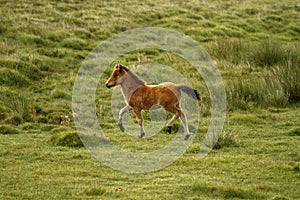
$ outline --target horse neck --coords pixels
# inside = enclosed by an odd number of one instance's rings
[[[128,72],[124,75],[122,83],[120,84],[121,86],[123,95],[127,101],[128,102],[131,96],[136,89],[142,85],[146,84],[135,76],[135,75],[130,72]]]

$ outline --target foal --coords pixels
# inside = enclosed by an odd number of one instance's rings
[[[189,139],[190,133],[188,127],[187,120],[185,115],[182,111],[179,105],[179,101],[181,97],[181,91],[186,93],[193,98],[199,101],[200,100],[200,96],[198,92],[190,87],[185,85],[179,85],[172,83],[164,83],[157,85],[146,85],[146,83],[140,79],[126,67],[120,64],[117,64],[109,79],[108,79],[106,83],[106,87],[110,88],[120,84],[124,98],[126,102],[126,106],[120,110],[119,114],[118,125],[121,131],[125,130],[122,123],[122,119],[125,113],[132,109],[136,114],[138,123],[140,127],[140,138],[144,137],[145,133],[143,125],[143,121],[141,111],[150,109],[154,106],[163,107],[167,111],[174,113],[174,115],[171,120],[167,124],[167,131],[170,135],[171,131],[171,128],[175,121],[180,117],[185,133],[185,140]]]

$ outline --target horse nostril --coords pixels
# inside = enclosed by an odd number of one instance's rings
[[[106,87],[109,88],[111,87],[107,84],[109,83],[106,83]]]

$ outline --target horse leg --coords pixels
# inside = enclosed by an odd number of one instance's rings
[[[130,110],[130,106],[128,105],[127,105],[121,109],[119,113],[119,117],[118,122],[117,124],[122,132],[126,131],[125,130],[125,129],[122,123],[123,116]]]
[[[174,113],[174,115],[171,120],[167,123],[167,131],[170,135],[171,131],[171,128],[175,121],[180,117],[181,122],[182,122],[185,134],[185,140],[187,140],[190,136],[187,120],[186,116],[185,115],[181,110],[178,104],[177,104],[173,107],[167,107],[166,110]]]
[[[180,117],[180,118],[183,125],[183,126],[185,133],[185,140],[188,140],[190,136],[190,134],[188,126],[187,119],[184,113],[182,111]]]
[[[140,138],[143,138],[145,135],[145,131],[143,125],[143,120],[141,112],[141,109],[137,108],[134,108],[134,111],[137,117],[137,121],[140,127]]]
[[[171,119],[167,124],[167,131],[170,135],[171,134],[171,130],[172,126],[176,120],[180,117],[181,113],[181,112],[180,108],[176,107],[171,108],[169,107],[164,109],[166,109],[166,110],[174,113],[174,115]]]

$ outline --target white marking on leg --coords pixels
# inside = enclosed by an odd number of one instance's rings
[[[145,132],[143,124],[143,120],[141,117],[140,119],[138,118],[137,120],[140,127],[140,135],[141,139],[143,136],[144,138]]]
[[[124,115],[129,111],[130,107],[131,106],[127,105],[126,106],[122,108],[119,112],[119,116],[118,123],[121,124],[122,124],[122,120]]]
[[[122,123],[123,117],[130,109],[130,107],[131,106],[127,105],[121,109],[119,113],[118,125],[121,130],[124,131],[125,130]]]
[[[167,127],[168,127],[172,126],[177,119],[178,119],[178,115],[174,114],[170,121],[167,123]]]
[[[180,118],[183,125],[184,129],[186,135],[190,135],[189,129],[188,126],[187,119],[184,113],[182,111],[180,117]]]

